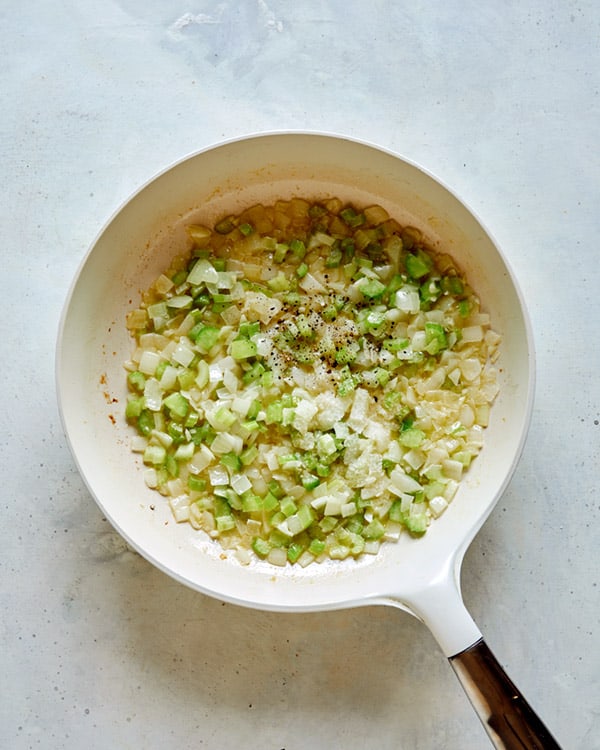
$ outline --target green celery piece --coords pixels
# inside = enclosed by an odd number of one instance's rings
[[[265,540],[259,537],[254,537],[252,541],[251,546],[253,550],[258,556],[263,558],[267,556],[270,552],[271,548],[270,544]]]
[[[331,249],[329,254],[325,261],[325,266],[328,268],[335,268],[340,267],[343,255],[341,247],[334,245]]]
[[[356,515],[349,518],[345,528],[353,535],[362,534],[363,528],[364,530],[363,517],[360,515]]]
[[[393,352],[401,351],[405,349],[410,344],[410,340],[406,338],[398,338],[396,339],[385,339],[382,343],[383,348],[388,351]]]
[[[198,291],[194,296],[194,308],[199,311],[199,309],[204,307],[210,303],[211,299],[210,295],[202,291]]]
[[[288,278],[281,272],[278,275],[272,278],[267,281],[267,285],[272,292],[284,292],[290,289],[290,282]]]
[[[297,260],[302,260],[306,253],[306,248],[305,244],[302,240],[298,239],[292,239],[289,245],[290,250]]]
[[[389,459],[382,459],[382,468],[388,475],[392,469],[396,466],[395,462]]]
[[[255,343],[248,339],[241,338],[233,341],[231,344],[231,356],[236,360],[241,360],[255,357],[257,353],[257,347]]]
[[[182,423],[174,420],[170,420],[168,424],[166,429],[167,433],[173,440],[175,444],[182,442],[184,439],[184,427]]]
[[[242,510],[247,513],[251,513],[261,511],[263,508],[262,502],[262,498],[254,493],[249,489],[242,497]]]
[[[193,370],[189,369],[185,369],[178,372],[177,379],[181,388],[184,390],[188,390],[192,387],[195,382],[196,374]]]
[[[268,490],[273,496],[279,500],[286,494],[280,484],[274,478],[268,484]]]
[[[284,260],[287,253],[289,249],[289,246],[283,243],[278,243],[276,246],[275,251],[273,255],[273,259],[275,263],[282,263]]]
[[[426,322],[425,327],[426,341],[425,350],[430,354],[434,355],[447,348],[448,344],[447,337],[444,329],[440,324],[431,322]]]
[[[419,536],[425,533],[427,529],[427,517],[423,514],[412,516],[407,516],[404,520],[404,524],[407,529],[410,533],[414,535]]]
[[[322,205],[318,203],[315,203],[310,206],[308,210],[308,214],[312,219],[316,219],[321,218],[327,214],[327,209]]]
[[[170,478],[176,478],[179,474],[179,465],[177,461],[173,455],[167,454],[165,461],[165,467]]]
[[[148,445],[145,450],[143,456],[143,461],[145,464],[162,465],[166,458],[166,449],[160,445]]]
[[[230,506],[226,499],[222,497],[215,495],[213,501],[215,518],[226,516],[232,516],[232,511]]]
[[[219,408],[216,412],[214,416],[214,420],[217,424],[216,425],[216,429],[223,431],[228,430],[235,423],[237,418],[234,413],[230,411],[227,407],[224,406]]]
[[[139,431],[142,435],[147,436],[151,433],[154,428],[154,418],[152,412],[146,409],[143,409],[140,414],[137,421],[137,426]]]
[[[139,371],[135,371],[128,373],[127,379],[128,383],[132,389],[139,392],[143,392],[146,381],[145,375]]]
[[[368,281],[360,286],[360,290],[364,297],[371,299],[377,298],[382,296],[386,290],[386,285],[376,279],[369,279]]]
[[[325,541],[314,538],[310,543],[308,549],[309,552],[317,557],[323,553],[326,547]]]
[[[201,322],[197,322],[187,334],[190,339],[204,351],[207,352],[217,343],[220,333],[219,329],[213,326],[208,326]]]
[[[242,381],[246,384],[254,382],[262,376],[265,371],[264,365],[260,362],[254,362],[250,367],[250,369],[245,372],[242,377]]]
[[[310,320],[307,315],[303,314],[299,314],[296,319],[296,323],[299,334],[302,338],[312,339],[315,335],[315,331],[313,326],[311,325]]]
[[[169,363],[165,360],[161,360],[158,365],[155,371],[154,377],[159,380],[162,376],[165,370]]]
[[[286,535],[278,529],[274,528],[270,533],[268,539],[269,544],[273,548],[284,548],[288,546],[290,542],[289,536]]]
[[[405,261],[407,273],[411,279],[418,279],[422,278],[432,270],[433,266],[433,262],[429,255],[422,250],[418,249],[415,253],[409,253],[406,257]]]
[[[439,298],[441,290],[438,280],[433,279],[424,282],[421,286],[419,290],[421,301],[427,303],[433,302]]]
[[[234,529],[236,525],[235,519],[231,516],[220,516],[215,519],[216,527],[217,531],[222,532],[228,531]]]
[[[139,397],[137,398],[130,398],[127,402],[125,411],[125,415],[127,419],[132,419],[139,418],[144,408],[144,397]]]
[[[238,338],[250,338],[260,332],[260,324],[257,320],[253,322],[244,322],[239,325],[238,334]]]
[[[395,500],[389,510],[388,515],[389,520],[398,523],[403,523],[406,516],[406,512],[403,512],[401,508],[402,503],[401,500]]]
[[[172,277],[171,281],[172,280],[175,287],[178,287],[186,281],[188,273],[183,270],[176,272]]]
[[[204,444],[208,445],[208,444],[212,443],[216,435],[215,431],[208,422],[204,422],[203,424],[192,428],[190,428],[190,435],[192,440],[196,446],[200,446]]]
[[[207,480],[192,474],[188,474],[188,487],[191,491],[202,492],[206,490],[207,484]]]
[[[419,447],[424,441],[426,436],[424,432],[414,427],[409,428],[401,431],[398,437],[398,441],[402,446],[410,449]]]
[[[343,398],[349,395],[354,392],[356,388],[357,382],[354,376],[348,375],[341,380],[338,386],[338,395]]]
[[[221,455],[220,462],[227,468],[232,472],[236,473],[240,471],[242,467],[242,462],[240,456],[232,452]]]
[[[252,420],[256,419],[262,407],[261,402],[256,399],[252,401],[247,413],[246,416],[248,420]]]
[[[456,275],[447,275],[442,278],[440,284],[442,292],[453,295],[459,296],[465,293],[464,282]]]
[[[379,519],[375,518],[363,529],[362,535],[364,539],[371,540],[378,540],[384,535],[385,531],[385,527]]]
[[[279,508],[279,501],[275,495],[268,491],[262,499],[262,509],[267,512],[273,511]]]
[[[355,254],[355,243],[352,238],[346,237],[341,240],[340,246],[344,256],[344,259],[347,261],[351,260]]]
[[[329,533],[335,528],[338,523],[338,519],[333,516],[324,516],[320,521],[318,525],[325,534]]]
[[[315,519],[315,515],[310,505],[301,505],[298,509],[296,515],[300,522],[303,529],[305,530],[309,528]]]
[[[267,407],[266,412],[266,416],[265,421],[267,425],[275,423],[281,423],[283,418],[283,404],[279,401],[275,401],[270,403]]]
[[[170,393],[164,400],[164,405],[169,411],[172,418],[182,420],[187,416],[190,409],[189,401],[179,392]]]
[[[353,362],[356,358],[359,352],[360,348],[357,342],[350,342],[349,344],[339,347],[335,355],[335,361],[339,364],[344,365]]]
[[[389,371],[382,367],[376,366],[372,371],[376,378],[378,383],[381,387],[385,386],[389,381],[391,376]]]
[[[463,318],[467,318],[471,313],[472,306],[470,300],[461,300],[459,303],[459,313]]]
[[[327,322],[330,322],[337,318],[338,314],[338,309],[332,304],[326,307],[321,313],[321,318]]]
[[[320,479],[312,474],[304,474],[301,481],[304,488],[308,491],[315,489],[320,483]]]
[[[357,212],[352,206],[348,206],[341,211],[339,215],[342,219],[349,227],[354,228],[358,227],[365,223],[365,218],[364,214]]]
[[[223,235],[231,232],[235,228],[234,217],[226,217],[217,223],[214,228],[216,232]]]
[[[255,460],[258,455],[258,449],[254,444],[243,451],[240,455],[240,461],[243,466],[249,466]]]
[[[293,515],[298,510],[293,498],[289,496],[285,496],[280,503],[280,508],[286,517]]]
[[[248,236],[254,232],[254,227],[250,224],[246,222],[241,224],[238,227],[240,231],[244,236]]]
[[[287,557],[290,563],[294,563],[298,560],[306,548],[303,544],[296,542],[292,542],[289,546],[287,552]]]

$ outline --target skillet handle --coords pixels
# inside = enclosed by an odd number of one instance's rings
[[[449,658],[451,664],[468,697],[485,728],[494,746],[500,750],[562,750],[539,718],[522,696],[503,669],[482,638],[467,649]]]

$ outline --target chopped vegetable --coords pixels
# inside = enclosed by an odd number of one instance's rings
[[[472,290],[448,256],[438,256],[415,227],[400,227],[381,206],[356,207],[334,199],[318,202],[296,198],[269,206],[258,205],[218,220],[212,229],[204,224],[188,225],[189,256],[161,274],[126,321],[137,346],[126,364],[129,395],[124,415],[137,432],[131,449],[141,455],[146,483],[167,498],[176,520],[202,530],[247,565],[253,555],[274,565],[305,565],[328,558],[339,560],[372,554],[404,533],[420,537],[451,503],[463,476],[479,452],[498,387],[493,364],[500,341]]]

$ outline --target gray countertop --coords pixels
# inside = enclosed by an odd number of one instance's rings
[[[491,746],[451,670],[425,626],[406,614],[382,608],[307,615],[264,613],[226,605],[184,588],[129,550],[103,517],[79,476],[61,430],[54,388],[54,349],[60,312],[72,277],[94,237],[123,200],[160,169],[196,150],[242,134],[283,129],[344,133],[400,153],[435,173],[472,207],[502,246],[528,301],[537,351],[537,388],[531,430],[515,477],[466,555],[462,573],[465,601],[497,657],[566,750],[600,749],[599,544],[600,370],[598,237],[600,233],[600,7],[594,0],[418,3],[382,0],[351,4],[334,0],[68,1],[35,0],[26,4],[5,3],[1,11],[2,111],[1,260],[7,304],[3,307],[2,489],[0,744],[1,748],[176,748],[302,750],[306,748],[472,750]]]

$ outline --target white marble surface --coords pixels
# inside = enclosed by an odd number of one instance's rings
[[[295,616],[241,610],[188,591],[127,550],[105,521],[81,481],[63,437],[55,402],[53,360],[59,315],[71,278],[94,236],[121,201],[159,169],[195,150],[239,134],[285,128],[347,133],[400,152],[436,173],[475,209],[502,245],[528,299],[538,355],[538,384],[531,432],[514,480],[467,554],[463,570],[465,600],[496,655],[566,749],[600,749],[599,536],[600,378],[598,237],[600,233],[600,5],[594,0],[510,0],[506,2],[373,0],[367,4],[330,0],[121,0],[35,0],[1,4],[2,110],[1,264],[4,271],[2,407],[0,724],[0,748],[34,748],[178,748],[300,750],[307,748],[476,750],[490,745],[447,663],[424,627],[407,615],[381,609]]]

